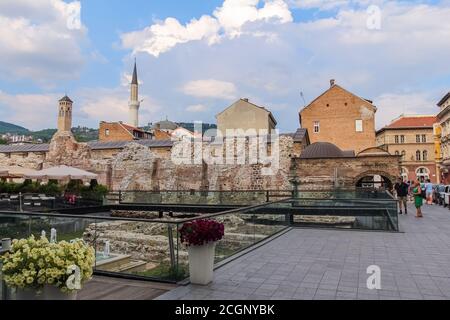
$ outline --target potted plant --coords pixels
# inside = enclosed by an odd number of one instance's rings
[[[185,223],[179,230],[181,237],[181,242],[187,245],[188,249],[190,280],[192,284],[206,285],[213,280],[214,257],[216,242],[222,239],[224,235],[224,224],[213,220],[203,219]]]
[[[95,253],[93,248],[80,239],[70,242],[62,241],[58,243],[52,243],[44,236],[38,239],[32,236],[29,239],[13,240],[10,252],[6,253],[2,258],[3,262],[3,276],[4,280],[9,287],[16,288],[16,300],[72,300],[76,299],[77,290],[81,289],[82,284],[91,279],[95,260]]]

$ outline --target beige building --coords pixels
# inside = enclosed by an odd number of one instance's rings
[[[377,132],[377,146],[387,151],[391,154],[401,156],[401,174],[405,180],[412,181],[418,179],[422,181],[429,179],[434,183],[439,182],[439,177],[436,172],[434,131],[434,125],[436,121],[436,116],[430,115],[402,115]]]
[[[450,184],[450,91],[437,104],[440,109],[440,111],[437,117],[437,121],[440,125],[441,129],[441,156],[442,158],[440,163],[441,177],[441,181],[446,184]]]
[[[308,130],[311,143],[320,142],[329,142],[334,144],[343,150],[352,150],[358,153],[364,150],[375,146],[375,114],[377,109],[372,103],[372,101],[361,98],[338,85],[336,85],[334,80],[330,80],[330,88],[318,97],[303,109],[299,113],[301,127]]]
[[[277,123],[271,112],[264,108],[251,103],[248,99],[240,99],[220,113],[216,117],[218,130],[222,135],[226,135],[226,130],[231,129],[238,130],[236,129],[249,130],[254,129],[258,132],[261,130],[266,130],[269,134],[276,128]]]

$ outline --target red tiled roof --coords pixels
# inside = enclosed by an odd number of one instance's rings
[[[127,124],[121,123],[122,126],[129,131],[132,132],[134,131],[145,132],[145,131],[141,129]]]
[[[410,117],[406,116],[408,117],[402,117],[394,121],[390,124],[385,127],[386,128],[395,128],[416,127],[433,127],[433,124],[437,122],[437,117],[435,116],[414,116]]]

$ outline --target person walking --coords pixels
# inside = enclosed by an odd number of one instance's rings
[[[404,210],[405,214],[407,214],[407,201],[409,186],[404,182],[402,177],[400,177],[394,187],[394,188],[396,192],[397,198],[399,205],[399,214],[403,214],[402,209],[403,206]]]
[[[426,201],[428,205],[432,205],[433,199],[433,184],[432,184],[430,179],[427,179],[427,181],[425,185],[426,197]]]
[[[422,213],[421,208],[423,204],[422,191],[420,184],[421,183],[417,180],[414,184],[413,193],[416,210],[416,216],[417,218],[421,218],[423,217]]]

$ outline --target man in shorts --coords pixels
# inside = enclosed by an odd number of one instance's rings
[[[406,215],[407,213],[407,199],[409,186],[402,180],[404,179],[400,177],[394,187],[395,191],[396,191],[397,199],[399,203],[399,214],[403,214],[402,209],[403,206]]]

